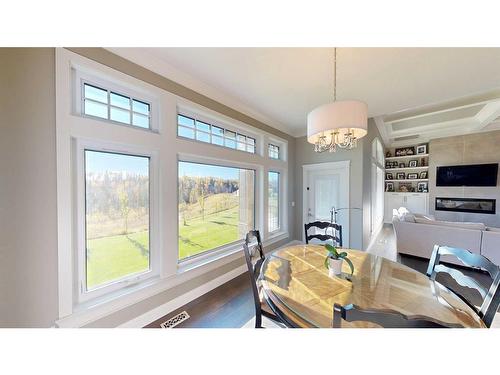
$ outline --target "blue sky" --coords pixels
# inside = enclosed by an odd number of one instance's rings
[[[90,151],[86,150],[85,154],[86,158],[86,173],[102,173],[108,171],[125,171],[130,173],[143,175],[146,176],[149,174],[149,158],[103,152]]]
[[[179,176],[185,176],[208,177],[217,177],[225,179],[239,179],[239,169],[237,168],[222,167],[202,164],[192,163],[179,161]]]

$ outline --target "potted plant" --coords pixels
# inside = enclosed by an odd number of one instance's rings
[[[325,247],[328,252],[324,262],[325,266],[329,271],[329,275],[332,276],[341,274],[342,266],[344,259],[349,266],[351,271],[351,276],[354,271],[354,267],[352,261],[347,257],[348,253],[344,252],[339,253],[335,247],[329,244],[326,244]]]

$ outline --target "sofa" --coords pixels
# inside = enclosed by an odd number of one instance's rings
[[[393,211],[393,224],[395,232],[398,253],[411,255],[430,259],[435,244],[466,249],[474,253],[481,254],[496,264],[500,266],[500,228],[487,227],[482,223],[452,222],[435,220],[434,216],[415,214],[410,212],[405,208],[401,208]],[[449,255],[442,258],[443,261],[462,265],[462,263]]]

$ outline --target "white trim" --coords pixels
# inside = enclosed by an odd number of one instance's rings
[[[326,170],[330,171],[335,170],[341,170],[348,177],[345,179],[346,185],[345,197],[347,202],[347,207],[350,207],[350,160],[345,160],[343,161],[309,164],[303,165],[303,173],[302,204],[303,208],[302,217],[302,228],[304,228],[304,226],[308,220],[308,203],[306,200],[307,196],[307,182],[308,184],[307,174],[311,171]],[[351,216],[349,210],[345,210],[347,216],[346,220],[349,224],[349,228],[343,229],[344,246],[348,247],[350,243],[350,238]],[[302,230],[302,239],[305,243],[305,232]]]
[[[116,328],[141,328],[162,317],[183,306],[201,296],[231,280],[245,272],[247,269],[247,265],[242,265],[210,281],[205,284],[200,286],[157,307],[135,318],[121,324]],[[288,246],[302,243],[300,241],[294,240],[282,246],[282,248]]]
[[[186,100],[153,85],[149,84],[62,48],[56,48],[56,128],[57,174],[58,244],[58,276],[59,312],[57,325],[66,327],[83,326],[201,275],[241,257],[237,247],[233,251],[205,259],[179,274],[177,266],[178,254],[177,248],[178,238],[177,221],[171,218],[178,213],[177,162],[179,157],[188,156],[193,161],[219,160],[221,165],[243,167],[247,166],[256,170],[256,203],[257,211],[255,219],[257,227],[263,234],[264,243],[271,243],[289,238],[287,227],[283,228],[284,232],[274,233],[267,239],[263,229],[266,225],[263,215],[266,192],[264,188],[264,172],[270,169],[283,171],[284,182],[288,177],[288,165],[286,161],[270,160],[262,155],[263,146],[272,135]],[[78,304],[75,287],[76,263],[76,247],[75,217],[76,203],[74,191],[74,184],[77,172],[74,150],[76,140],[107,143],[120,146],[134,145],[139,149],[157,150],[158,154],[158,187],[159,203],[157,208],[160,272],[157,276]],[[74,108],[74,67],[104,80],[115,81],[128,88],[136,88],[139,92],[158,99],[158,132],[131,126],[118,126],[112,123],[78,115]],[[190,141],[177,138],[177,107],[185,105],[227,123],[242,127],[244,134],[256,132],[260,138],[256,137],[258,154],[250,154],[199,142],[195,145]],[[288,190],[283,196],[285,209],[288,201]],[[132,95],[140,99],[143,95]]]

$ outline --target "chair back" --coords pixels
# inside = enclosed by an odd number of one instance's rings
[[[324,242],[331,240],[333,242],[332,245],[335,246],[342,247],[342,227],[340,224],[320,221],[316,221],[304,225],[305,233],[305,240],[307,245],[311,239],[317,239]],[[309,231],[314,228],[315,232],[310,235]],[[317,233],[317,229],[323,232],[325,233]]]
[[[257,285],[257,280],[260,274],[262,264],[265,259],[259,230],[252,230],[247,233],[243,247],[244,248],[245,258],[251,283],[256,314],[257,319],[260,319],[261,313],[262,313],[258,286]]]
[[[351,304],[344,306],[335,303],[334,307],[333,324],[333,328],[341,328],[342,320],[349,322],[364,321],[374,323],[385,328],[462,328],[462,326],[457,324],[447,324],[431,318],[422,316],[407,316],[395,310],[384,310],[362,309],[355,305]]]
[[[487,327],[490,327],[500,304],[500,268],[482,255],[476,254],[464,249],[435,245],[427,270],[427,276],[434,280],[438,273],[446,273],[452,277],[459,285],[477,290],[482,297],[483,301],[479,309],[459,292],[455,290],[452,291],[458,296],[475,311],[476,311]],[[490,286],[486,287],[470,276],[466,275],[457,269],[448,267],[440,262],[442,255],[451,255],[459,259],[464,265],[485,271],[491,276],[492,282]]]

